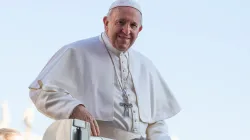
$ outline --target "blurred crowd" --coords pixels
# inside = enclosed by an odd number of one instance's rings
[[[1,114],[0,121],[0,140],[42,140],[42,136],[38,136],[33,134],[32,131],[32,122],[34,115],[34,114],[31,108],[27,108],[24,113],[23,122],[25,126],[25,130],[23,131],[13,128],[9,126],[10,120],[10,114],[7,101],[4,101],[1,105],[0,116]]]

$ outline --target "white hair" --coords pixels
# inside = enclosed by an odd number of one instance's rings
[[[113,11],[115,8],[113,8],[108,11],[108,13],[106,15],[108,19],[109,19]],[[142,14],[140,13],[141,14],[141,26],[143,21],[143,17],[142,17]],[[139,11],[139,12],[141,12]],[[116,7],[117,8],[117,7]]]

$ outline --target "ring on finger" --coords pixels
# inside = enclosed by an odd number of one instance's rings
[[[93,120],[95,126],[98,126],[98,124],[96,120]]]

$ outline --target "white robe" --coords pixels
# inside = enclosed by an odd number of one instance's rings
[[[38,94],[41,90],[35,90],[30,95],[32,100],[38,109],[44,114],[50,117],[58,119],[64,119],[69,117],[74,107],[82,103],[97,120],[108,121],[112,121],[114,118],[114,106],[115,79],[113,66],[106,49],[99,36],[75,42],[61,48],[52,58],[48,63],[43,70],[30,86],[29,89],[41,89],[46,91],[58,89],[54,92],[50,92],[50,97],[45,94]],[[130,65],[131,73],[137,97],[140,121],[151,124],[170,118],[179,112],[180,108],[174,97],[168,88],[166,84],[153,64],[144,56],[130,48],[129,52],[131,58],[129,63]],[[64,95],[58,98],[58,92]],[[38,80],[40,80],[43,86],[39,85]],[[36,102],[38,99],[43,101]],[[54,100],[49,99],[54,97]]]

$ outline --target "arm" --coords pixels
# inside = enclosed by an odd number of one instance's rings
[[[158,121],[154,123],[148,125],[147,132],[147,139],[150,140],[171,140],[171,139],[168,133],[168,128],[166,123],[162,120],[163,121]]]
[[[82,103],[74,98],[68,93],[64,90],[54,86],[46,87],[40,86],[43,88],[37,89],[30,89],[30,97],[33,102],[38,110],[43,114],[49,117],[57,120],[62,119],[78,119],[89,122],[91,126],[92,135],[96,136],[100,135],[100,133],[98,125],[95,120],[92,116],[87,110]]]
[[[68,119],[72,113],[73,109],[77,106],[81,104],[78,100],[74,99],[70,94],[64,92],[60,92],[60,91],[55,89],[51,90],[37,89],[30,89],[30,90],[29,94],[31,99],[38,110],[43,114],[51,118],[56,119]]]

